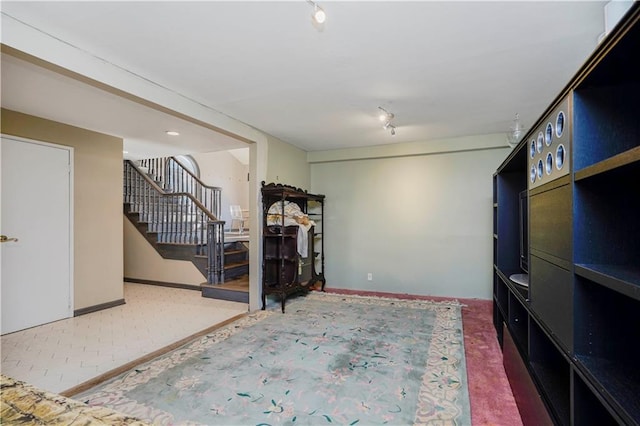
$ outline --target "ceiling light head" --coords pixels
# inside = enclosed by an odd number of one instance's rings
[[[312,15],[312,19],[318,24],[323,24],[326,20],[326,14],[323,8],[322,8],[316,4],[314,4],[314,11]]]
[[[380,111],[379,116],[378,116],[380,121],[388,123],[389,122],[394,118],[394,114],[389,112],[383,108],[379,106],[378,108]]]
[[[308,3],[313,6],[313,12],[311,16],[312,22],[317,29],[322,30],[324,24],[326,20],[326,13],[323,8],[318,5],[312,0],[307,0]]]
[[[516,113],[511,129],[514,136],[519,139],[523,132],[523,130],[519,120],[519,115],[520,114]]]
[[[179,136],[180,133],[176,131],[171,130],[167,130],[166,133],[167,135],[172,136]]]
[[[519,120],[519,115],[520,114],[516,113],[515,118],[511,127],[509,133],[507,133],[507,142],[509,146],[514,147],[518,144],[524,132],[523,128]]]
[[[396,131],[396,126],[391,122],[395,118],[394,114],[379,106],[379,113],[378,117],[381,122],[383,122],[383,129],[390,130],[391,135],[395,137]]]

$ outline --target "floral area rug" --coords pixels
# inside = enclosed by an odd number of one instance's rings
[[[84,393],[73,397],[94,406],[104,406],[155,424],[289,425],[304,424],[320,425],[341,424],[345,425],[402,424],[469,425],[470,415],[460,305],[456,302],[435,302],[335,295],[314,292],[292,300],[285,314],[274,311],[259,311]]]

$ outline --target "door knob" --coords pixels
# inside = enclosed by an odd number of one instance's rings
[[[14,241],[12,242],[17,242],[18,240],[18,238],[12,238],[8,237],[5,235],[0,235],[0,243],[9,242]]]

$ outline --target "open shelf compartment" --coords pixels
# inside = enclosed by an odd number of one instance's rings
[[[570,416],[570,365],[563,355],[560,349],[554,344],[550,338],[536,322],[532,320],[530,323],[530,336],[529,361],[538,383],[542,388],[552,412],[560,424],[569,424]]]
[[[621,424],[622,420],[610,412],[607,404],[600,400],[592,388],[583,378],[576,369],[572,369],[572,375],[573,397],[574,404],[573,411],[573,425],[584,425],[588,424],[599,425],[614,425]]]
[[[496,301],[501,311],[503,316],[506,316],[508,312],[509,302],[509,290],[505,283],[502,279],[498,274],[494,274],[495,278],[495,283],[496,287],[495,289]]]
[[[497,237],[496,242],[497,246],[496,251],[496,265],[507,277],[512,274],[522,272],[520,266],[520,218],[519,211],[520,201],[519,194],[526,189],[526,181],[523,173],[501,173],[498,178],[498,202],[496,218]]]
[[[632,298],[636,300],[640,300],[640,265],[622,265],[600,264],[575,264],[575,271],[577,275],[587,279]]]
[[[496,336],[500,347],[502,350],[504,341],[503,330],[503,325],[505,320],[503,315],[497,305],[497,303],[494,299],[493,306],[493,319],[494,327],[496,331]]]
[[[636,299],[640,299],[640,237],[640,195],[640,162],[635,162],[576,182],[574,192],[574,260],[576,264],[576,273]]]
[[[517,298],[514,293],[509,292],[508,326],[511,333],[516,344],[519,348],[523,358],[526,360],[528,352],[528,331],[529,315],[524,305]]]
[[[578,366],[589,380],[595,383],[609,403],[626,416],[625,423],[640,423],[640,369],[637,364],[640,359],[640,329],[637,322],[640,309],[640,301],[626,296],[585,278],[577,276],[575,286],[575,318],[574,322],[575,334],[575,348],[574,353]]]
[[[633,82],[615,86],[593,87],[579,89],[574,92],[574,131],[573,135],[574,159],[574,171],[578,172],[583,169],[630,150],[638,146],[640,139],[640,120],[638,120],[638,113],[640,94],[640,80]]]

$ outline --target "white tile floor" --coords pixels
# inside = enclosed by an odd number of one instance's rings
[[[199,291],[178,289],[139,284],[124,283],[124,296],[126,304],[112,308],[1,336],[1,374],[27,382],[42,389],[58,393],[64,391],[104,373],[166,346],[239,314],[247,312],[248,304],[203,298]]]

